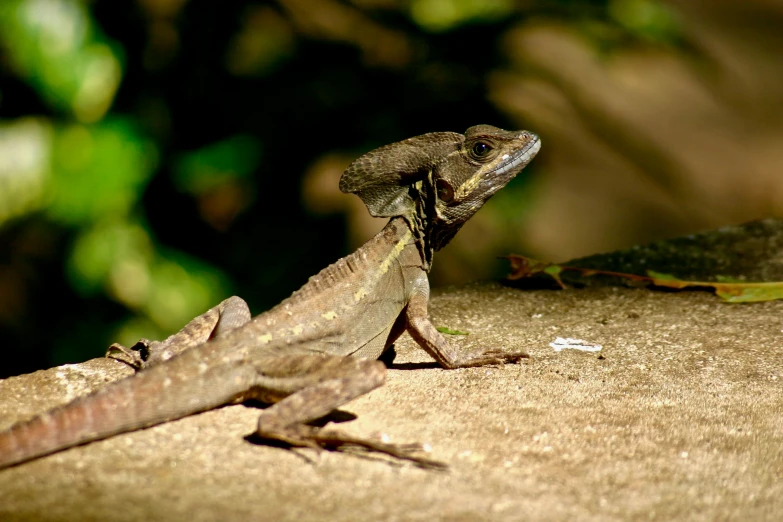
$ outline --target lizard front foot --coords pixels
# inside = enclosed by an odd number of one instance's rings
[[[423,445],[413,444],[397,445],[354,437],[335,430],[322,430],[318,428],[301,424],[283,428],[276,426],[260,426],[255,434],[264,439],[280,441],[295,447],[305,447],[318,450],[353,446],[388,455],[397,459],[410,461],[421,467],[431,469],[447,469],[447,465],[441,462],[416,455],[415,452],[423,449]]]

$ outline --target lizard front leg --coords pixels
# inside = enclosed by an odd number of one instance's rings
[[[269,360],[257,363],[257,371],[264,374],[277,373],[270,366],[280,365],[288,375],[280,377],[261,377],[262,384],[247,394],[264,402],[276,402],[260,414],[256,434],[262,438],[280,441],[296,447],[307,447],[319,450],[323,447],[357,446],[397,458],[411,461],[423,467],[444,468],[442,463],[414,455],[410,450],[414,448],[421,449],[419,445],[396,445],[354,437],[336,430],[321,429],[307,424],[326,415],[343,404],[382,385],[385,379],[385,367],[382,362],[366,359],[319,355],[282,355],[270,364]],[[295,387],[305,384],[302,388],[280,400],[280,395],[289,393]],[[291,368],[296,368],[292,375]]]
[[[526,352],[515,352],[509,353],[494,349],[478,352],[463,354],[458,353],[434,326],[428,318],[429,284],[426,274],[422,274],[416,278],[406,310],[407,330],[413,339],[439,363],[445,368],[449,369],[515,362],[523,358],[530,357]]]
[[[163,341],[150,341],[146,339],[141,339],[129,349],[118,343],[112,344],[107,351],[106,356],[123,362],[139,370],[164,362],[192,347],[200,345],[246,324],[252,318],[245,300],[233,295],[192,320],[179,331]]]

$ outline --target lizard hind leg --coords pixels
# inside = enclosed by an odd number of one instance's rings
[[[112,344],[107,351],[105,356],[127,364],[138,371],[165,362],[189,349],[203,344],[210,340],[224,335],[250,321],[251,315],[248,306],[244,300],[236,296],[232,296],[193,319],[180,330],[163,341],[150,341],[146,339],[141,339],[129,349],[118,343]]]
[[[336,430],[323,429],[307,424],[326,415],[343,404],[382,385],[385,379],[385,368],[382,362],[373,360],[313,355],[322,363],[327,362],[328,371],[322,368],[304,379],[311,382],[264,410],[259,417],[256,435],[264,439],[279,441],[295,447],[306,447],[318,450],[325,448],[339,448],[345,446],[354,446],[381,453],[403,460],[408,460],[426,468],[445,468],[442,463],[414,455],[411,450],[422,449],[420,445],[396,445],[351,436]],[[262,399],[268,401],[272,391],[268,388],[257,395]],[[288,379],[300,380],[305,376],[299,375]]]

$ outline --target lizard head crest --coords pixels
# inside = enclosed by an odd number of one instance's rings
[[[461,134],[447,132],[425,134],[375,149],[365,154],[353,162],[341,176],[339,187],[342,192],[357,194],[366,205],[371,215],[378,217],[406,216],[415,210],[415,201],[418,196],[413,188],[417,183],[425,179],[442,158],[458,150],[464,138]]]

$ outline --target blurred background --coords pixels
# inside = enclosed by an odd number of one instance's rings
[[[514,182],[496,196],[435,259],[431,283],[438,286],[503,275],[506,266],[495,257],[511,252],[557,261],[783,213],[783,0],[591,0],[297,0],[216,2],[211,0],[1,0],[0,15],[0,377],[102,355],[110,342],[164,337],[229,294],[243,296],[255,314],[279,302],[323,267],[351,251],[385,224],[369,217],[358,199],[338,192],[338,177],[351,160],[374,147],[430,131],[461,131],[478,123],[536,131],[543,139],[542,153]]]

